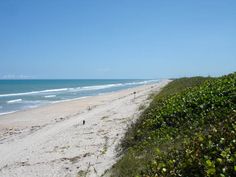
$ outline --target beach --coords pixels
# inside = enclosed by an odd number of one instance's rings
[[[74,100],[62,102],[5,115],[0,116],[0,177],[34,177],[38,176],[43,177],[49,177],[100,176],[115,163],[118,158],[119,144],[127,129],[138,117],[143,110],[140,107],[148,106],[150,102],[149,95],[158,91],[171,81],[165,80],[158,83],[145,85],[105,94]]]

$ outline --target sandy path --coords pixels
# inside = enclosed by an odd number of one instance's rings
[[[150,93],[158,90],[169,82],[164,81],[158,84],[147,85],[94,97],[73,101],[65,102],[3,116],[0,117],[0,177],[33,177],[38,176],[42,177],[97,176],[101,176],[105,170],[110,168],[116,160],[116,149],[129,124],[137,118],[139,111],[138,109],[141,104],[149,104],[147,98]],[[135,100],[133,93],[135,90],[137,92]],[[85,125],[82,125],[82,120],[86,121]]]

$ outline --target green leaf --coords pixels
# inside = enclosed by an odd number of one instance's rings
[[[216,171],[215,168],[211,168],[207,170],[207,174],[210,175],[214,175]]]
[[[214,166],[215,165],[211,162],[212,161],[208,159],[206,162],[207,166],[210,167]]]

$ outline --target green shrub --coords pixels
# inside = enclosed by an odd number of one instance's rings
[[[138,121],[128,131],[122,143],[124,151],[124,155],[112,169],[114,176],[208,176],[236,176],[236,116],[236,72],[227,76],[215,79],[197,77],[175,80],[166,86],[161,93],[156,96],[150,106],[144,112]]]

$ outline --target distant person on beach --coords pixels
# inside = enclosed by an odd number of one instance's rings
[[[85,120],[83,120],[83,125],[85,125]]]
[[[136,92],[133,92],[134,96],[134,100],[135,98]]]

